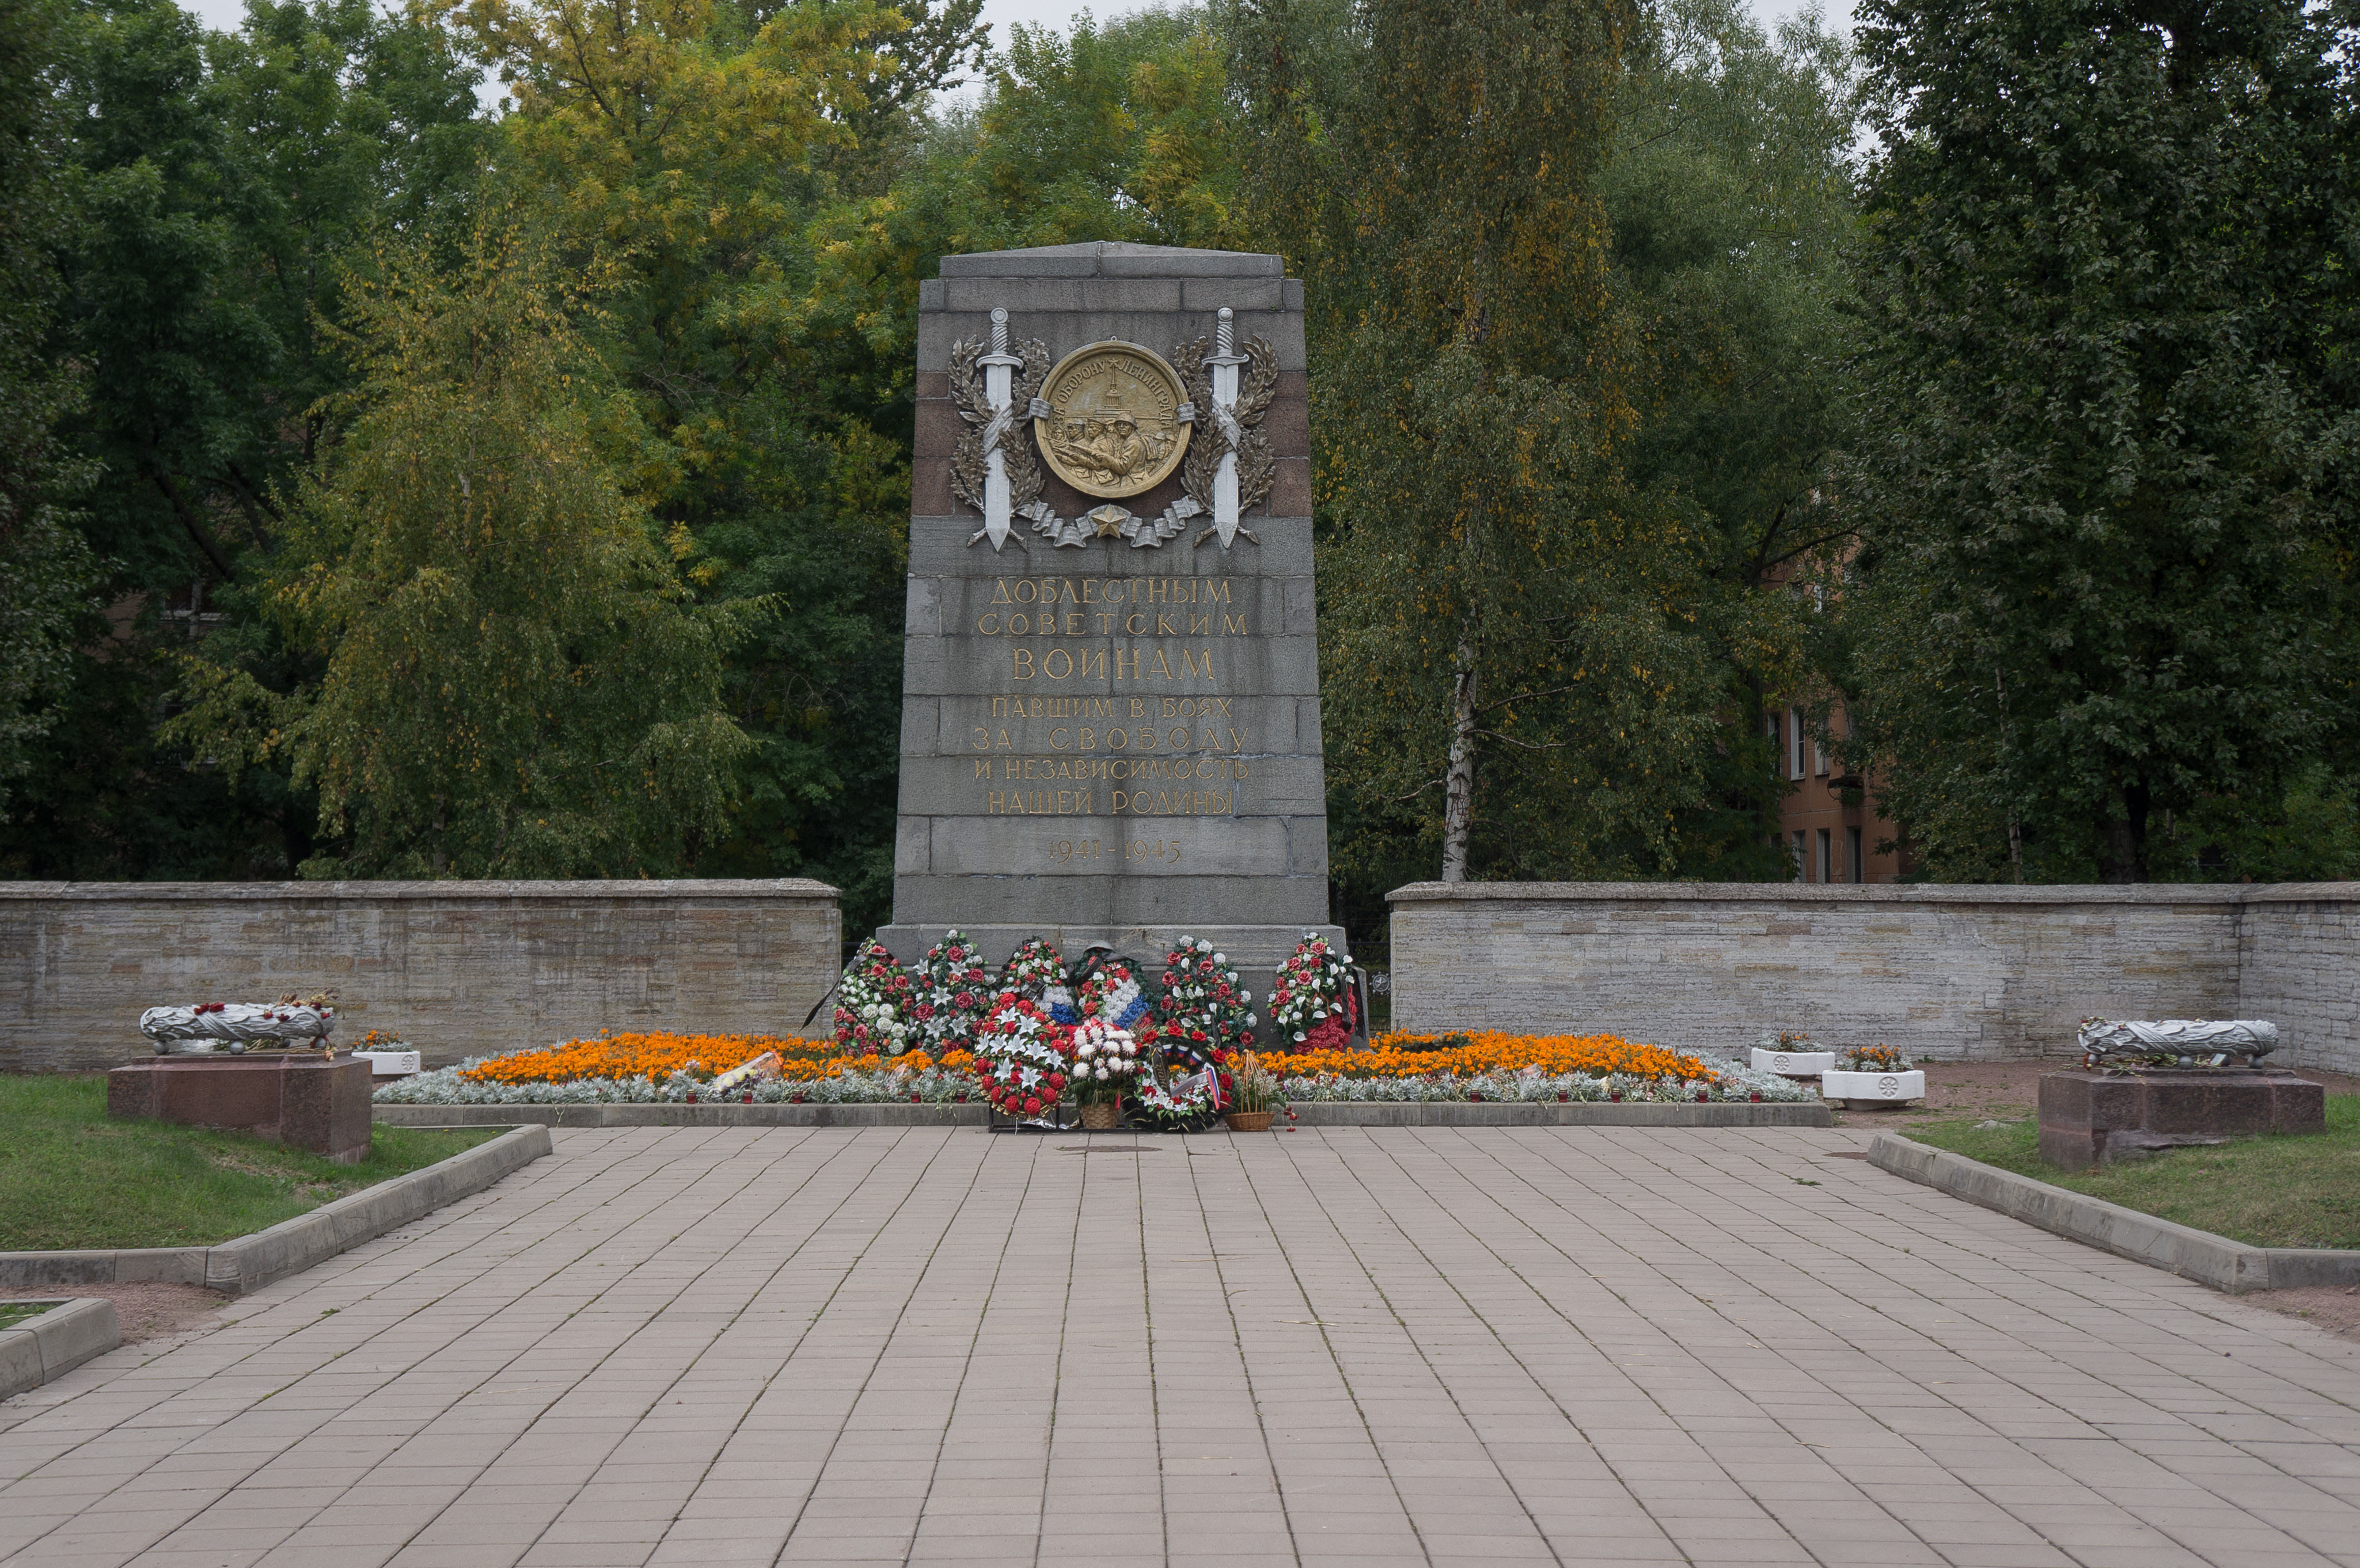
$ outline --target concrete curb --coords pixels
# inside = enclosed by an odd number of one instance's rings
[[[2230,1294],[2300,1286],[2360,1284],[2360,1251],[2253,1247],[2069,1191],[1889,1133],[1879,1133],[1871,1143],[1868,1160],[1877,1167],[2091,1247],[2194,1279]]]
[[[552,1149],[547,1127],[519,1126],[509,1116],[510,1132],[431,1166],[388,1180],[264,1230],[206,1247],[0,1253],[0,1286],[42,1286],[159,1281],[202,1285],[234,1294],[246,1293],[314,1265],[450,1203],[476,1192]]]
[[[122,1343],[113,1302],[102,1299],[65,1300],[50,1310],[0,1333],[0,1399],[42,1386]]]
[[[453,1127],[528,1124],[565,1128],[647,1127],[984,1127],[989,1108],[981,1104],[722,1105],[597,1104],[525,1105],[378,1105],[374,1118],[388,1126]],[[1614,1104],[1611,1103],[1311,1102],[1296,1105],[1302,1126],[1749,1127],[1833,1126],[1830,1109],[1822,1103]]]

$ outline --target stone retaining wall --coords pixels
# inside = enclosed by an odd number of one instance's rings
[[[1418,1031],[1488,1028],[1549,1032],[1611,1032],[1666,1045],[1727,1053],[1783,1025],[1838,1046],[1882,1040],[1928,1059],[1986,1059],[2068,1052],[2084,1016],[2273,1018],[2288,1034],[2281,1063],[2360,1073],[2360,884],[2110,887],[1852,886],[1621,884],[1415,884],[1390,894],[1394,1026]]]
[[[147,1053],[136,1022],[145,1007],[209,1000],[275,999],[287,991],[334,987],[341,995],[336,1039],[348,1045],[372,1028],[398,1035],[423,1051],[428,1067],[605,1029],[670,1028],[708,1032],[826,1033],[825,1015],[805,1030],[803,1017],[836,981],[841,926],[835,888],[813,880],[213,884],[0,883],[0,1071],[109,1068]]]

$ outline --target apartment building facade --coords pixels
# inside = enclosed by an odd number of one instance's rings
[[[1898,882],[1907,869],[1906,855],[1896,850],[1878,851],[1878,842],[1896,837],[1892,825],[1876,811],[1863,776],[1846,772],[1810,728],[1806,710],[1798,704],[1774,706],[1767,714],[1768,737],[1792,788],[1780,805],[1778,829],[1771,842],[1789,855],[1796,879],[1812,883]],[[1843,730],[1848,719],[1839,708],[1830,720],[1835,729]]]

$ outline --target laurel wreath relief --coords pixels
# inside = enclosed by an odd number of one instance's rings
[[[948,368],[949,394],[966,426],[951,460],[952,490],[956,499],[982,513],[990,452],[1000,451],[1010,486],[1011,515],[1030,519],[1035,530],[1059,543],[1081,543],[1087,531],[1054,517],[1041,500],[1044,470],[1033,439],[1030,412],[1052,365],[1046,343],[1036,338],[1013,345],[1022,365],[1013,376],[1009,408],[996,411],[988,401],[984,371],[977,363],[989,346],[983,340],[963,340],[954,344]],[[1189,400],[1199,413],[1181,469],[1182,489],[1193,506],[1178,507],[1178,517],[1214,513],[1213,486],[1223,455],[1236,454],[1240,515],[1266,499],[1273,484],[1276,462],[1261,421],[1273,397],[1278,376],[1274,350],[1259,335],[1245,341],[1239,395],[1232,408],[1224,410],[1213,403],[1211,374],[1203,362],[1211,351],[1206,337],[1177,345],[1172,358]],[[1160,544],[1180,523],[1169,516],[1159,528],[1153,518],[1132,534],[1135,543]]]

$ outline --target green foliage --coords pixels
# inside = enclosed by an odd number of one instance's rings
[[[2088,0],[2044,0],[1996,8],[1938,0],[1876,0],[1863,32],[1884,144],[1869,179],[1858,426],[1844,493],[1867,538],[1863,583],[1846,604],[1866,752],[1883,766],[1888,814],[1906,823],[1926,872],[1939,878],[2144,879],[2157,871],[2158,825],[2211,797],[2278,798],[2297,765],[2342,753],[2352,726],[2349,271],[2344,265],[2348,110],[2332,61],[2345,51],[2337,13],[2256,0],[2162,23]]]
[[[1785,879],[1792,865],[1769,841],[1787,784],[1765,729],[1765,702],[1808,689],[1819,622],[1808,595],[1780,589],[1821,572],[1850,530],[1824,485],[1829,452],[1844,434],[1841,381],[1833,372],[1851,283],[1841,259],[1853,221],[1849,160],[1859,96],[1849,50],[1808,11],[1767,34],[1731,0],[1675,0],[1656,6],[1624,86],[1615,158],[1602,173],[1617,286],[1644,343],[1633,393],[1636,425],[1622,457],[1636,506],[1652,506],[1685,552],[1676,611],[1710,647],[1719,673],[1718,736],[1700,755],[1700,790],[1673,816],[1674,875],[1718,879]]]
[[[170,728],[235,767],[285,752],[297,779],[317,787],[323,828],[351,836],[351,850],[302,866],[313,877],[671,875],[719,824],[746,738],[718,708],[723,654],[758,615],[763,602],[692,606],[650,519],[609,453],[635,447],[636,417],[579,332],[587,306],[561,284],[544,245],[513,230],[478,233],[457,267],[442,271],[419,245],[387,252],[378,278],[353,280],[345,310],[359,382],[343,441],[299,492],[267,574],[264,605],[288,640],[321,660],[322,678],[282,694],[211,659],[188,660],[194,707]]]
[[[90,477],[57,444],[53,429],[81,394],[81,383],[42,351],[60,288],[49,254],[71,226],[60,158],[60,129],[44,81],[60,30],[60,7],[49,0],[0,0],[0,822],[6,821],[13,783],[32,768],[32,748],[57,723],[57,702],[70,688],[72,668],[69,640],[83,618],[82,601],[96,574],[96,564],[64,505]]]

